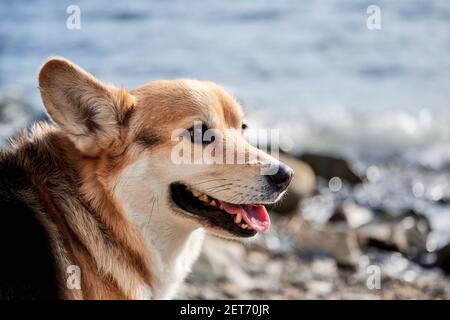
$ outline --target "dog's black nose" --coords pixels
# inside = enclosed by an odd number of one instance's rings
[[[293,170],[289,167],[283,164],[280,164],[277,172],[276,173],[271,175],[267,175],[267,178],[270,183],[275,187],[277,191],[282,191],[286,189],[290,182],[293,176]]]

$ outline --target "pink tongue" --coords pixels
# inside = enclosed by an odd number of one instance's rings
[[[218,200],[224,208],[224,210],[230,214],[240,214],[243,218],[246,224],[247,224],[253,229],[259,232],[263,232],[269,229],[270,223],[270,219],[267,211],[264,205],[240,205],[232,204]]]

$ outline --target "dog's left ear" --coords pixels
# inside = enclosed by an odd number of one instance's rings
[[[64,58],[50,58],[42,67],[39,74],[39,88],[44,105],[51,118],[57,123],[81,152],[88,156],[96,156],[120,137],[121,130],[130,116],[134,107],[134,97],[122,88],[118,88],[104,84],[82,69]]]

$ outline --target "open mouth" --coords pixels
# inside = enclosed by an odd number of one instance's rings
[[[259,204],[234,204],[213,198],[199,191],[193,189],[184,184],[176,182],[170,185],[172,199],[176,205],[185,211],[197,216],[208,225],[212,227],[223,229],[236,236],[243,237],[249,237],[253,236],[258,232],[264,232],[269,228],[270,224],[269,216],[265,207]]]

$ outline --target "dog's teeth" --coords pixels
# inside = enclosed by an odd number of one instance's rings
[[[198,191],[194,190],[191,191],[194,196],[195,197],[199,197],[202,193]]]
[[[222,204],[220,204],[219,207],[221,210],[224,210],[224,208]]]
[[[248,225],[244,223],[243,223],[239,226],[243,229],[248,229]]]
[[[238,224],[242,221],[242,217],[239,213],[235,215],[234,220],[235,223]]]
[[[217,206],[217,202],[213,199],[210,201],[210,205],[213,206]]]
[[[200,196],[199,199],[203,202],[207,203],[209,202],[208,200],[208,196],[204,194]]]

